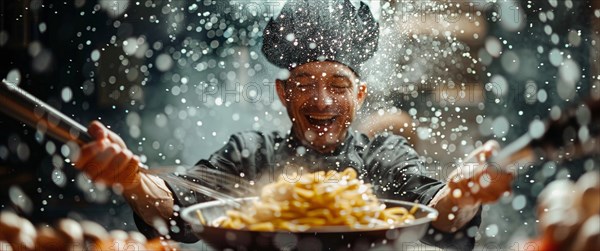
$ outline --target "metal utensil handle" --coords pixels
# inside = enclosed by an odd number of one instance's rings
[[[64,143],[74,142],[81,146],[94,140],[87,132],[87,128],[83,126],[24,90],[9,82],[3,79],[0,85],[0,110],[10,116]]]

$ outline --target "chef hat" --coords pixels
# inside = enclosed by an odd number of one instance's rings
[[[279,14],[271,19],[264,30],[262,51],[269,61],[280,68],[292,69],[302,64],[317,61],[334,61],[344,64],[359,74],[361,65],[371,57],[377,49],[379,33],[379,25],[370,10],[368,5],[362,2],[355,6],[348,0],[297,0],[287,2]]]

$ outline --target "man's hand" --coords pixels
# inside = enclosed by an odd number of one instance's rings
[[[121,138],[113,132],[104,127],[100,122],[93,121],[88,128],[88,133],[96,140],[83,146],[79,152],[78,156],[73,157],[76,167],[87,174],[94,182],[98,182],[110,185],[121,185],[123,188],[123,196],[135,212],[147,223],[152,225],[157,217],[168,221],[173,214],[173,195],[163,180],[156,176],[150,175],[140,172],[140,159],[128,150]]]
[[[74,156],[75,166],[80,170],[85,172],[93,181],[111,185],[119,184],[126,188],[139,184],[140,180],[140,174],[139,169],[140,161],[126,146],[121,138],[113,132],[108,129],[98,121],[93,121],[88,128],[88,133],[96,140],[83,146],[79,152],[78,156]]]
[[[503,194],[510,191],[514,175],[511,173],[501,170],[502,167],[494,166],[493,163],[486,163],[487,159],[495,154],[500,149],[499,144],[495,141],[488,141],[481,147],[472,152],[463,164],[452,172],[449,177],[448,183],[449,195],[453,202],[460,207],[467,206],[478,206],[482,203],[492,203],[499,199]]]

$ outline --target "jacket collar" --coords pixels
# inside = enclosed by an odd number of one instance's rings
[[[285,147],[294,154],[299,153],[297,154],[303,155],[306,153],[312,152],[314,154],[321,154],[325,156],[333,156],[341,154],[348,151],[351,147],[360,152],[365,148],[369,140],[367,136],[354,130],[350,127],[343,142],[333,151],[329,153],[322,153],[318,152],[311,148],[303,144],[298,138],[294,136],[291,129],[288,131],[284,141]]]

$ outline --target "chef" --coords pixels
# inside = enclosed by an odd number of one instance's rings
[[[368,85],[361,80],[361,65],[377,51],[379,26],[366,4],[355,5],[347,1],[292,1],[285,5],[281,12],[270,20],[264,30],[262,51],[270,62],[288,72],[285,78],[274,80],[277,93],[292,122],[288,133],[249,131],[233,134],[225,146],[215,152],[208,158],[199,162],[203,168],[212,168],[238,175],[242,173],[249,180],[268,180],[276,174],[289,172],[285,168],[297,168],[293,171],[340,170],[353,167],[365,182],[373,184],[377,194],[381,197],[419,202],[435,208],[441,213],[422,241],[439,247],[459,249],[472,249],[474,245],[473,229],[480,223],[480,204],[494,202],[510,189],[513,176],[482,165],[476,165],[458,169],[451,174],[447,182],[439,181],[423,175],[424,163],[403,137],[390,134],[378,135],[371,139],[355,131],[350,127],[367,94]],[[95,141],[82,147],[75,165],[95,181],[122,187],[123,194],[134,211],[138,228],[147,235],[167,235],[172,239],[184,242],[197,242],[189,227],[178,217],[180,209],[206,199],[200,194],[139,171],[139,158],[129,150],[121,138],[98,122],[93,122],[88,129]],[[491,141],[472,154],[484,161],[498,146]]]

